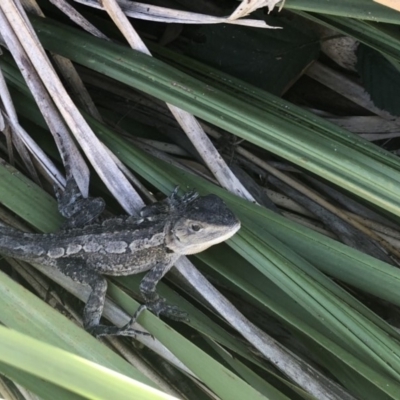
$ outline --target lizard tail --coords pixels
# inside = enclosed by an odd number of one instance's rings
[[[41,257],[46,251],[39,245],[35,243],[35,234],[25,233],[13,228],[0,223],[0,254],[27,261],[41,261]]]

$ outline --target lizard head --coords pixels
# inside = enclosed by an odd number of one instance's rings
[[[169,231],[166,237],[166,243],[168,248],[178,254],[186,255],[198,253],[206,249],[215,244],[225,241],[235,234],[240,229],[240,222],[237,218],[228,208],[221,198],[212,194],[207,196],[199,197],[193,196],[190,201],[186,202],[184,208],[172,218]]]

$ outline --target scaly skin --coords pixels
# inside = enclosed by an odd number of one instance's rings
[[[84,309],[84,328],[95,336],[112,335],[134,336],[139,333],[131,327],[142,310],[148,308],[157,315],[161,314],[180,321],[187,319],[187,315],[176,307],[168,305],[156,292],[156,285],[181,255],[198,253],[213,245],[229,238],[240,228],[240,223],[219,197],[212,195],[200,197],[195,193],[188,193],[182,197],[177,196],[176,189],[167,199],[142,209],[140,218],[127,216],[106,219],[101,222],[95,222],[104,209],[104,201],[100,198],[82,198],[74,180],[69,178],[65,192],[57,194],[60,212],[67,220],[60,232],[49,234],[36,234],[24,233],[4,225],[0,226],[0,253],[15,258],[54,267],[74,280],[90,286],[92,290]],[[140,285],[140,290],[145,302],[145,306],[141,306],[128,324],[123,327],[100,325],[100,319],[103,311],[107,286],[107,281],[103,275],[119,276],[135,274],[148,271]]]

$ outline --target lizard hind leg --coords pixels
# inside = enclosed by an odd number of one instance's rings
[[[131,326],[135,323],[137,318],[144,308],[138,310],[128,324],[120,328],[115,326],[102,325],[100,322],[104,307],[107,288],[107,281],[102,275],[91,269],[81,260],[64,260],[59,261],[58,267],[60,271],[74,280],[91,287],[91,292],[84,308],[83,317],[83,324],[85,329],[91,334],[96,337],[111,335],[132,336],[136,336],[140,334],[149,335],[148,333],[133,329]]]
[[[135,337],[139,335],[145,335],[152,336],[149,333],[132,328],[140,314],[146,309],[146,306],[140,306],[129,322],[120,328],[116,326],[103,325],[99,323],[101,316],[98,312],[99,305],[104,309],[104,303],[107,286],[107,281],[103,278],[105,284],[98,282],[92,286],[92,290],[87,303],[84,309],[84,326],[87,331],[95,337],[108,336],[126,336]],[[103,301],[100,300],[103,294],[104,293]]]
[[[146,307],[151,311],[158,316],[161,314],[171,319],[182,322],[189,320],[187,312],[182,311],[176,306],[168,305],[165,299],[159,296],[156,291],[156,286],[163,276],[168,272],[172,265],[165,265],[161,263],[154,267],[145,275],[140,284],[140,291],[146,302]]]

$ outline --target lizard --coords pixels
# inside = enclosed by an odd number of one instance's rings
[[[99,218],[105,208],[105,201],[100,197],[83,198],[73,177],[69,177],[64,191],[56,190],[59,211],[67,220],[58,232],[44,234],[23,232],[0,223],[0,253],[21,260],[56,268],[73,280],[89,286],[91,291],[83,310],[83,324],[85,329],[95,337],[108,335],[135,336],[141,332],[132,328],[139,315],[144,309],[148,309],[158,316],[163,315],[178,321],[188,320],[187,314],[175,306],[167,304],[165,300],[156,293],[156,285],[170,269],[180,256],[198,253],[233,236],[240,229],[240,222],[219,196],[212,194],[200,196],[195,192],[189,192],[179,197],[177,188],[165,200],[143,207],[138,216],[127,216]],[[140,292],[145,302],[141,305],[127,324],[122,327],[105,325],[100,323],[105,301],[107,286],[106,276],[123,276],[140,273],[147,271],[140,284]]]

